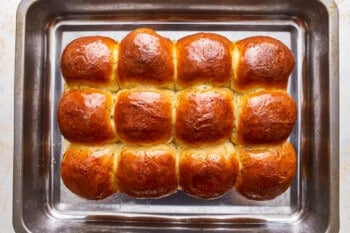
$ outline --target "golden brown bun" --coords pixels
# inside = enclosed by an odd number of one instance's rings
[[[118,74],[118,79],[119,83],[122,88],[143,84],[155,85],[161,87],[173,87],[174,79],[173,44],[170,40],[159,35],[154,30],[147,28],[139,28],[129,33],[120,43]]]
[[[151,90],[143,90],[143,91],[135,89],[136,90],[123,90],[118,93],[117,101],[116,102],[114,115],[117,132],[119,137],[122,142],[126,143],[144,145],[152,145],[165,143],[171,139],[172,135],[172,96],[167,91]]]
[[[251,37],[239,41],[235,44],[234,61],[234,73],[233,88],[238,91],[245,91],[254,88],[273,88],[286,89],[288,82],[288,78],[295,65],[294,56],[287,46],[278,40],[270,37],[262,36],[257,36]]]
[[[176,171],[176,156],[174,151],[168,147],[164,146],[157,147],[137,148],[130,148],[124,147],[121,152],[118,161],[117,171],[116,175],[117,179],[117,183],[120,191],[128,195],[138,198],[157,198],[169,195],[175,192],[178,187]]]
[[[70,85],[102,87],[112,90],[118,89],[117,83],[115,79],[115,74],[114,67],[116,64],[116,56],[118,45],[115,41],[108,37],[95,36],[83,37],[74,40],[66,46],[61,57],[61,68],[63,76],[67,84]]]
[[[187,89],[179,93],[176,104],[177,108],[175,126],[175,136],[178,143],[192,146],[196,146],[217,144],[226,140],[230,137],[233,126],[234,114],[233,100],[232,93],[226,89],[212,88],[214,89],[205,89],[197,90]]]
[[[235,187],[239,193],[249,199],[258,200],[268,200],[276,197],[286,191],[292,182],[296,172],[296,155],[292,145],[287,142],[281,145],[266,147],[251,147],[253,148],[243,147],[239,149],[239,156],[241,165],[241,169],[238,175]]]
[[[68,140],[72,142],[79,143],[96,144],[116,141],[116,134],[113,129],[111,122],[111,110],[113,101],[111,94],[97,89],[87,89],[79,90],[74,88],[63,93],[59,102],[57,112],[57,117],[60,130],[63,136]]]
[[[239,164],[232,144],[227,143],[222,145],[214,147],[201,149],[196,149],[192,148],[183,150],[180,155],[179,168],[179,186],[188,194],[195,197],[205,199],[210,199],[217,198],[223,195],[233,188],[239,168]]]
[[[231,77],[232,58],[231,54],[232,48],[232,43],[225,37],[212,33],[199,33],[187,36],[178,40],[176,44],[177,70],[177,77],[176,82],[183,88],[192,86],[198,84],[211,84],[215,86],[224,86],[228,84]]]
[[[90,147],[79,145],[70,145],[63,156],[61,167],[61,176],[64,183],[67,188],[81,197],[92,200],[96,200],[105,198],[111,195],[117,191],[117,187],[113,184],[115,183],[113,175],[114,166],[114,162],[116,154],[115,150],[116,146],[114,145],[105,145],[102,147]]]
[[[239,112],[237,128],[237,135],[233,134],[233,142],[240,144],[261,144],[280,143],[286,140],[293,129],[297,114],[297,109],[296,104],[292,97],[285,92],[276,90],[274,91],[262,91],[243,95],[239,104]]]

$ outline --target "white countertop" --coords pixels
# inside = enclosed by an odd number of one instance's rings
[[[13,149],[14,97],[14,66],[15,44],[15,18],[17,6],[20,0],[0,0],[0,97],[0,133],[0,172],[0,232],[13,232],[12,221],[12,184],[13,162]],[[336,0],[339,8],[340,23],[339,27],[340,31],[339,38],[340,45],[339,49],[340,53],[340,174],[340,232],[350,232],[350,93],[349,89],[350,85],[350,66],[349,62],[350,48],[349,37],[350,39],[350,0]]]

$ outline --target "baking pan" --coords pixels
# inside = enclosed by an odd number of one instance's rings
[[[13,221],[14,229],[18,232],[185,232],[237,231],[272,232],[333,232],[339,230],[338,195],[338,17],[337,7],[333,1],[299,0],[290,1],[274,0],[227,0],[133,1],[85,0],[59,1],[38,0],[34,1],[22,1],[18,8],[17,19],[15,97],[15,130]],[[296,99],[298,108],[298,120],[289,139],[296,149],[298,157],[298,170],[292,185],[284,194],[271,201],[250,201],[232,192],[217,200],[205,201],[189,197],[180,191],[172,196],[155,200],[136,200],[119,193],[102,201],[87,201],[79,198],[67,190],[60,179],[59,169],[64,144],[56,120],[56,106],[64,87],[59,65],[60,53],[71,40],[80,36],[93,35],[109,36],[119,41],[130,31],[139,27],[151,27],[162,35],[175,40],[183,36],[201,31],[219,33],[233,41],[255,35],[267,35],[281,40],[292,50],[296,58],[296,66],[291,76],[288,88],[289,93]]]

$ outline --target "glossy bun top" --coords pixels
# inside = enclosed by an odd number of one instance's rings
[[[281,145],[266,147],[243,147],[239,149],[241,166],[241,169],[236,182],[235,188],[239,193],[247,198],[255,200],[268,200],[276,197],[286,191],[292,182],[296,172],[296,156],[294,148],[290,143],[287,142]]]
[[[167,146],[161,146],[157,147],[137,148],[124,147],[121,151],[118,161],[116,178],[120,191],[129,195],[130,196],[140,198],[157,198],[169,195],[177,191],[178,185],[177,183],[176,158],[175,152]]]
[[[174,66],[173,43],[168,39],[161,36],[151,29],[147,28],[139,28],[129,33],[120,43],[118,73],[118,78],[119,84],[122,88],[140,85],[153,85],[159,87],[167,87],[172,88],[174,80]]]
[[[90,147],[72,144],[64,153],[61,165],[61,176],[64,183],[70,190],[81,197],[92,200],[97,200],[105,198],[116,192],[117,188],[114,182],[114,178],[110,175],[114,173],[114,162],[116,154],[116,146],[106,145],[102,147]]]
[[[172,123],[173,119],[172,114],[172,97],[171,92],[155,90],[139,90],[136,89],[132,90],[124,90],[119,92],[116,103],[114,113],[115,123],[118,135],[121,141],[125,143],[129,143],[141,145],[147,145],[165,143],[169,141],[172,137]]]
[[[63,93],[59,102],[57,112],[57,117],[60,130],[63,136],[69,141],[77,143],[98,144],[116,141],[116,134],[110,118],[113,100],[111,94],[97,89],[85,89],[81,90],[73,89]]]
[[[293,129],[297,115],[297,107],[295,102],[292,97],[283,91],[261,91],[259,92],[247,94],[242,97],[239,104],[239,113],[237,127],[237,138],[233,140],[239,144],[261,144],[280,143],[287,139]]]
[[[223,145],[201,149],[193,148],[185,149],[180,152],[179,167],[179,185],[187,194],[204,199],[212,199],[217,198],[227,193],[234,186],[239,169],[239,164],[236,153],[232,144],[227,143]]]
[[[115,74],[116,52],[118,48],[118,44],[112,38],[97,36],[90,36],[88,37],[81,37],[69,43],[64,50],[61,57],[61,70],[65,80],[68,85],[102,87],[111,90],[115,90],[119,88],[115,79]]]
[[[177,84],[184,88],[193,86],[194,85],[199,85],[208,84],[216,86],[227,86],[230,80],[232,72],[232,58],[231,54],[232,50],[232,43],[227,38],[217,34],[211,33],[198,33],[184,37],[178,40],[176,44],[177,60],[177,78],[176,80]]]
[[[286,89],[288,82],[288,78],[295,65],[294,57],[288,47],[278,40],[270,37],[262,36],[257,36],[253,37],[249,37],[239,41],[235,44],[234,61],[234,75],[233,86],[235,90],[244,92],[253,88],[269,88]]]
[[[225,89],[210,89],[194,90],[188,89],[179,93],[176,102],[175,136],[178,143],[193,146],[210,145],[219,143],[229,139],[233,126],[234,116],[233,97],[231,92]]]

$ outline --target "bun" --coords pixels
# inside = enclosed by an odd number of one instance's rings
[[[82,37],[75,40],[68,44],[64,50],[61,57],[61,70],[66,83],[71,86],[89,86],[105,88],[109,90],[117,90],[118,86],[115,77],[116,56],[118,49],[118,44],[112,38],[97,36],[92,36],[88,37]]]
[[[96,200],[105,198],[111,195],[117,191],[113,176],[110,175],[114,173],[114,162],[116,154],[115,146],[105,145],[102,147],[89,147],[81,145],[73,145],[75,144],[69,146],[65,153],[64,153],[61,165],[61,175],[63,182],[68,189],[81,197],[92,200]]]
[[[222,196],[234,187],[235,182],[239,167],[238,159],[236,157],[236,153],[232,144],[226,142],[226,144],[218,146],[200,149],[195,149],[191,148],[182,150],[180,155],[179,168],[179,186],[189,195],[204,199],[213,199]]]
[[[81,197],[95,200],[104,198],[116,192],[120,192],[135,198],[158,198],[170,195],[181,189],[188,195],[205,200],[219,198],[233,189],[250,200],[268,200],[282,194],[290,186],[296,171],[296,155],[292,145],[287,140],[293,129],[297,115],[297,105],[286,89],[290,74],[295,64],[292,52],[281,42],[270,37],[262,36],[249,37],[236,42],[229,41],[226,37],[213,33],[196,33],[173,42],[148,28],[139,28],[127,34],[119,44],[111,38],[97,36],[78,38],[67,45],[62,54],[61,63],[62,73],[66,82],[65,90],[58,104],[57,117],[61,133],[70,144],[64,155],[61,169],[63,181],[67,188]]]
[[[116,134],[110,118],[111,116],[111,111],[113,103],[113,98],[110,93],[96,89],[89,88],[81,90],[74,89],[64,92],[59,102],[57,112],[57,117],[60,130],[63,136],[68,140],[75,143],[98,144],[117,141]]]
[[[116,102],[114,115],[115,119],[115,123],[118,135],[121,141],[125,143],[143,145],[154,145],[168,142],[172,137],[172,123],[173,119],[172,114],[172,96],[169,92],[154,90],[123,90],[118,93],[117,102]]]
[[[157,198],[167,196],[175,192],[178,188],[176,166],[176,156],[175,151],[165,146],[159,146],[161,147],[133,148],[124,147],[121,152],[118,161],[116,179],[121,192],[125,193],[130,196],[138,198]]]
[[[234,116],[233,97],[231,91],[224,89],[216,89],[204,89],[198,90],[188,89],[180,92],[177,97],[176,104],[175,136],[178,143],[190,146],[212,145],[223,142],[229,138],[232,132]]]
[[[153,29],[144,28],[140,28],[131,32],[122,40],[120,44],[119,57],[118,78],[119,83],[122,88],[126,88],[138,85],[151,85],[159,87],[164,87],[173,88],[174,76],[174,59],[173,50],[174,52],[173,44],[170,40],[159,35]]]
[[[274,90],[276,91],[261,91],[244,95],[241,97],[238,108],[239,112],[237,127],[237,134],[233,134],[233,141],[238,144],[246,145],[261,144],[281,143],[286,140],[293,129],[297,114],[297,109],[295,101],[284,91]]]
[[[231,55],[232,47],[232,43],[225,37],[212,33],[199,33],[187,36],[181,39],[176,43],[177,63],[177,78],[176,80],[177,84],[184,88],[196,85],[210,84],[216,86],[228,86],[232,73],[232,59]]]
[[[235,187],[237,192],[249,199],[258,200],[268,200],[276,197],[286,191],[292,182],[296,172],[296,156],[294,148],[290,143],[287,142],[281,145],[266,147],[256,147],[252,148],[246,147],[240,147],[239,150],[241,169],[238,175]]]
[[[234,71],[233,88],[237,91],[242,92],[251,90],[254,88],[269,88],[286,89],[288,82],[288,78],[294,67],[295,63],[293,55],[287,46],[286,46],[280,41],[270,37],[262,36],[254,36],[256,37],[251,37],[238,41],[235,45],[234,54]]]

